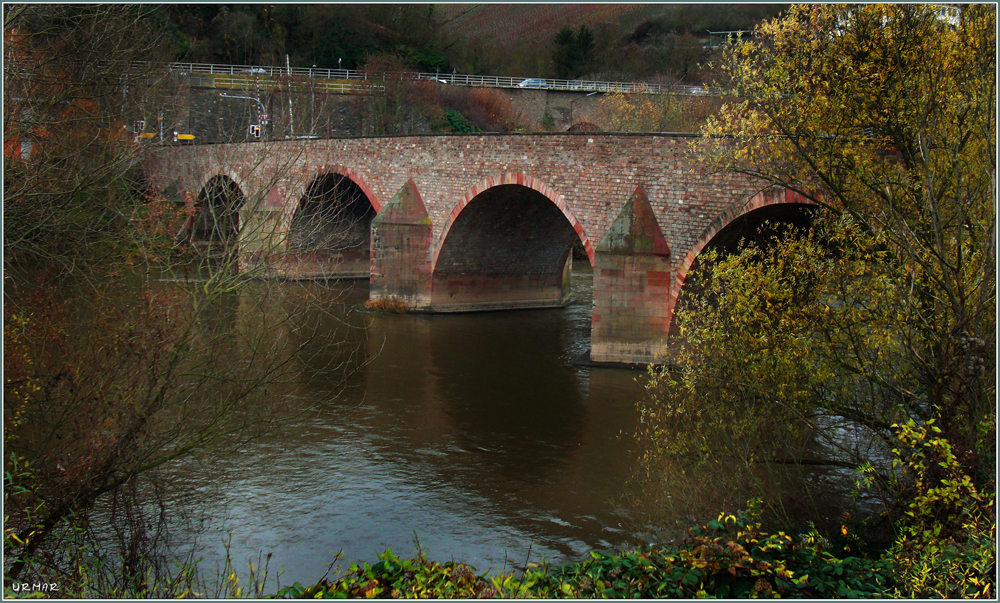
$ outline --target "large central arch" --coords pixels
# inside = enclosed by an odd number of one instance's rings
[[[504,177],[488,179],[472,189],[453,211],[434,254],[431,282],[431,307],[433,311],[448,312],[564,306],[569,302],[573,244],[579,238],[592,257],[592,250],[575,218],[568,212],[562,199],[538,180],[519,174],[509,174]]]

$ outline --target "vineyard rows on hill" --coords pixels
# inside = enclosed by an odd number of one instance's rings
[[[487,39],[499,47],[506,48],[517,46],[533,45],[540,42],[549,42],[557,31],[566,24],[574,28],[584,24],[589,26],[604,22],[617,23],[625,17],[647,12],[648,6],[635,4],[583,4],[561,5],[532,5],[517,4],[478,6],[470,9],[467,5],[449,5],[443,12],[442,29],[446,34],[461,35],[469,39]]]

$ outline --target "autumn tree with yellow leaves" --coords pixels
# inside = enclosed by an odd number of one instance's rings
[[[995,6],[975,5],[948,10],[931,5],[799,5],[730,48],[725,57],[727,104],[707,125],[697,148],[713,167],[798,192],[821,208],[810,231],[774,229],[770,244],[749,243],[733,255],[700,258],[701,270],[693,276],[704,296],[683,302],[676,320],[683,343],[674,357],[681,371],[653,370],[640,440],[647,446],[641,481],[661,493],[706,465],[726,463],[733,467],[733,482],[715,493],[721,505],[730,495],[767,495],[776,483],[805,468],[830,480],[821,484],[801,478],[798,499],[770,500],[774,511],[826,508],[833,518],[855,495],[880,500],[886,516],[894,520],[902,593],[911,596],[981,596],[996,588],[982,581],[995,554],[995,442],[996,372],[996,117]],[[830,487],[838,480],[854,487],[838,502]]]
[[[595,117],[603,130],[617,132],[656,132],[669,131],[670,124],[678,118],[679,106],[674,95],[645,93],[642,89],[627,93],[619,91],[612,91],[601,97],[596,106]]]

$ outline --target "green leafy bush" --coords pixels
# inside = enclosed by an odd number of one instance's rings
[[[830,544],[814,530],[796,536],[782,532],[771,534],[760,531],[755,512],[721,516],[703,527],[692,530],[690,536],[678,546],[656,548],[611,556],[592,552],[593,561],[569,565],[552,571],[547,579],[557,585],[532,594],[540,596],[564,595],[583,598],[597,597],[690,598],[698,597],[741,598],[765,596],[803,598],[858,597],[878,596],[889,584],[889,569],[884,561],[855,557],[838,557],[829,551]]]
[[[492,597],[498,592],[481,576],[476,575],[474,568],[460,563],[448,562],[443,564],[429,560],[421,553],[413,559],[400,559],[390,548],[378,556],[377,563],[351,564],[344,576],[332,581],[323,579],[313,586],[305,587],[299,583],[280,589],[276,595],[279,598],[463,598]]]
[[[477,128],[467,119],[462,114],[455,110],[450,108],[443,109],[443,117],[451,130],[458,133],[469,133],[476,132]]]
[[[529,565],[519,576],[509,572],[491,576],[479,574],[470,566],[452,562],[441,564],[427,559],[422,553],[410,560],[401,560],[388,549],[375,564],[352,564],[345,575],[333,581],[323,580],[309,588],[297,583],[276,593],[279,598],[412,597],[481,598],[684,598],[705,597],[738,598],[766,596],[802,598],[873,597],[889,592],[891,568],[887,561],[853,557],[838,557],[828,550],[831,545],[814,530],[799,535],[762,533],[755,514],[719,515],[718,519],[692,531],[689,537],[677,545],[651,548],[613,555],[592,551],[587,561],[553,567],[546,563]]]
[[[931,420],[921,427],[911,421],[897,427],[900,446],[894,450],[905,473],[914,482],[906,497],[909,502],[904,516],[902,533],[889,554],[894,559],[896,577],[901,595],[906,597],[979,598],[995,598],[996,552],[995,500],[989,495],[979,492],[939,428]]]

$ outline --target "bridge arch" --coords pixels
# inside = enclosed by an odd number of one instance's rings
[[[592,263],[594,249],[583,233],[582,227],[567,207],[564,199],[539,179],[519,173],[508,173],[483,179],[460,199],[449,216],[433,253],[431,283],[431,304],[441,311],[561,306],[568,302],[573,243],[581,239]]]
[[[218,172],[204,178],[198,189],[198,194],[193,200],[194,211],[190,223],[190,233],[192,241],[207,243],[228,243],[237,240],[242,223],[241,212],[246,204],[246,196],[238,176],[231,172]]]
[[[776,188],[769,191],[761,191],[749,199],[744,205],[733,208],[720,214],[701,235],[682,260],[677,269],[668,300],[668,315],[672,324],[679,299],[684,290],[685,282],[703,250],[710,245],[721,243],[717,240],[720,236],[729,239],[731,244],[737,242],[740,232],[734,232],[733,227],[750,216],[757,217],[743,232],[755,230],[758,225],[766,219],[778,218],[782,221],[800,221],[804,215],[804,210],[820,208],[818,203],[792,190],[781,188]]]
[[[327,165],[316,170],[310,179],[297,189],[284,208],[282,219],[285,236],[285,253],[283,269],[285,274],[301,278],[318,277],[364,277],[370,274],[370,225],[381,205],[367,184],[356,172],[342,165]]]
[[[292,202],[286,206],[286,214],[289,220],[298,208],[298,204],[306,193],[311,182],[324,175],[338,175],[351,182],[361,190],[377,213],[381,211],[382,203],[369,184],[356,170],[341,164],[327,164],[316,168],[313,178],[308,180],[296,190],[291,198]]]
[[[564,197],[538,178],[518,172],[507,172],[485,178],[468,190],[452,209],[443,227],[432,257],[432,266],[436,268],[441,251],[455,222],[469,203],[487,190],[498,186],[509,185],[519,185],[538,192],[559,209],[575,231],[588,256],[591,266],[594,262],[594,247],[578,220],[568,208]]]
[[[235,170],[231,169],[216,167],[217,169],[209,170],[202,174],[198,180],[196,189],[199,194],[204,191],[206,187],[211,181],[216,180],[222,177],[229,179],[237,185],[241,192],[249,189],[248,184]]]

